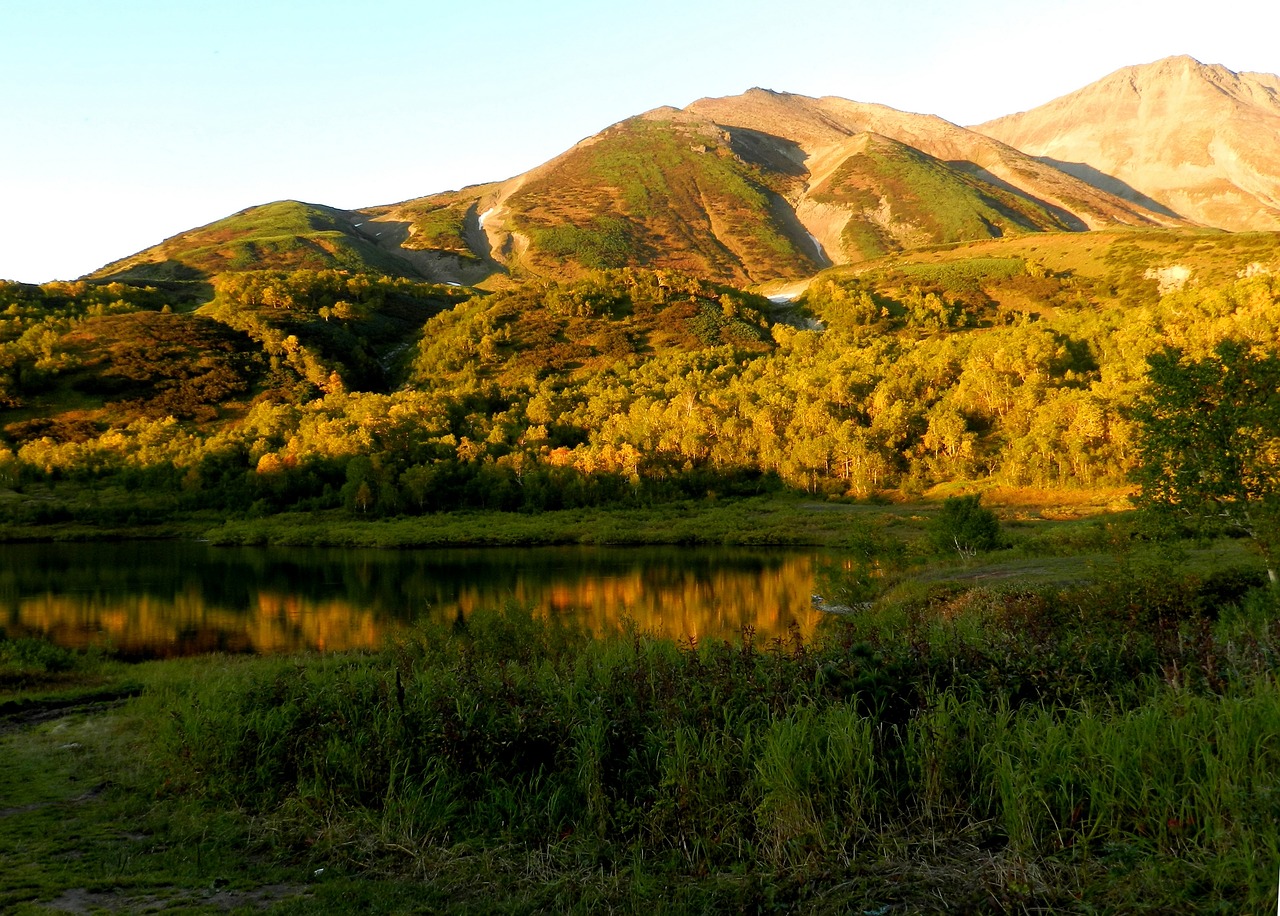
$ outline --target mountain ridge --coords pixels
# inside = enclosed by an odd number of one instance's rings
[[[96,271],[91,278],[217,273],[222,270],[344,267],[449,283],[500,285],[530,277],[565,278],[593,270],[629,266],[679,270],[738,285],[807,277],[830,265],[851,264],[914,248],[1025,233],[1210,225],[1280,229],[1280,150],[1271,166],[1238,156],[1235,177],[1214,176],[1209,190],[1257,201],[1255,219],[1211,219],[1181,198],[1148,187],[1104,157],[1054,158],[1051,143],[1020,141],[1018,114],[969,129],[943,119],[831,96],[817,98],[756,87],[740,95],[700,99],[682,108],[663,106],[615,123],[534,168],[508,179],[350,211],[286,201],[263,206],[185,233]],[[1190,58],[1169,58],[1121,71],[1032,112],[1087,95],[1160,85],[1188,73],[1239,101],[1240,110],[1280,124],[1280,77],[1207,68]],[[1184,116],[1165,133],[1188,133]],[[1233,136],[1251,136],[1248,123],[1235,126]],[[1217,161],[1208,146],[1198,154],[1209,165]],[[1217,137],[1211,124],[1189,132]]]

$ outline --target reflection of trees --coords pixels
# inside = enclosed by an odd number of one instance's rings
[[[785,638],[794,624],[805,637],[811,636],[820,614],[812,609],[813,565],[811,555],[789,555],[774,564],[760,567],[684,570],[665,567],[647,567],[575,580],[567,578],[555,582],[521,579],[508,598],[515,603],[535,609],[548,616],[581,624],[600,634],[618,629],[625,618],[633,620],[641,627],[676,639],[685,636],[737,638],[745,626],[753,627],[759,639]],[[484,587],[476,585],[459,592],[457,606],[467,613],[496,603]]]
[[[810,637],[820,614],[811,607],[814,562],[809,554],[667,549],[621,551],[520,550],[403,552],[318,550],[223,550],[188,544],[143,545],[44,545],[3,548],[6,561],[0,574],[0,625],[11,635],[43,633],[66,645],[108,644],[127,656],[169,656],[211,651],[281,652],[308,649],[334,650],[378,647],[387,633],[424,618],[446,622],[479,609],[515,604],[602,633],[618,629],[628,618],[643,628],[673,637],[735,638],[749,626],[761,641],[786,637],[791,626]]]

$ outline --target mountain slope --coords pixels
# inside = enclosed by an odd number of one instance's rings
[[[405,222],[410,245],[431,237],[466,247],[479,261],[540,275],[571,275],[583,270],[630,265],[679,269],[734,282],[804,276],[829,263],[854,263],[886,253],[937,244],[1038,231],[1073,231],[1119,225],[1154,226],[1180,223],[1109,194],[993,140],[936,118],[832,98],[818,99],[754,89],[737,97],[701,100],[683,109],[661,108],[614,125],[536,169],[507,181],[364,212]]]
[[[364,216],[346,211],[295,201],[280,201],[247,209],[219,221],[176,235],[153,247],[107,265],[91,274],[91,278],[199,280],[227,272],[264,269],[293,270],[349,269],[415,277],[422,273],[393,247],[380,244],[379,229],[364,228]]]
[[[847,217],[837,245],[830,246],[841,262],[858,261],[923,246],[1038,231],[1068,229],[1066,221],[1020,196],[973,177],[921,151],[877,134],[865,133],[841,148],[849,155],[808,190],[803,200],[811,214],[821,207],[846,211]]]
[[[978,125],[975,130],[1007,143],[1111,192],[1135,201],[1148,199],[1189,220],[1232,231],[1280,230],[1280,77],[1271,74],[1239,73],[1182,56],[1122,69],[1086,87],[1034,109]]]
[[[699,100],[686,111],[709,118],[722,126],[791,137],[802,155],[809,187],[818,187],[835,170],[840,168],[866,132],[876,133],[913,148],[998,190],[1020,197],[1050,214],[1059,229],[1081,230],[1118,226],[1176,225],[1180,222],[1116,197],[1006,145],[933,116],[903,112],[881,105],[861,103],[833,97],[814,98],[754,89],[740,96]],[[831,228],[831,213],[809,207],[801,200],[798,215],[825,246],[840,251]]]
[[[709,122],[697,119],[643,116],[617,123],[540,166],[511,180],[367,211],[383,219],[407,220],[410,244],[431,234],[464,241],[478,259],[521,273],[543,276],[572,276],[590,270],[627,266],[675,269],[735,282],[812,274],[826,262],[797,220],[785,197],[793,179],[764,156],[740,154],[733,137]]]
[[[352,212],[289,201],[252,208],[103,268],[95,277],[190,278],[254,269],[340,268],[456,283],[501,282],[500,275],[567,278],[594,270],[629,266],[678,270],[737,284],[806,277],[831,264],[857,263],[886,254],[935,245],[1037,232],[1180,225],[1182,220],[1110,194],[988,137],[933,117],[830,97],[819,99],[755,89],[738,96],[697,101],[684,109],[660,108],[613,125],[548,162],[512,179]]]

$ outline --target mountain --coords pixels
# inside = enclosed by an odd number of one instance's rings
[[[186,233],[100,270],[96,278],[200,276],[239,270],[343,267],[469,285],[499,276],[571,277],[596,269],[636,266],[676,270],[737,284],[810,276],[825,266],[847,264],[927,246],[1037,232],[1177,225],[1180,221],[1105,192],[997,141],[937,118],[833,98],[820,99],[756,89],[739,96],[701,100],[683,109],[661,108],[613,125],[546,163],[512,179],[352,212],[289,201],[265,205]]]
[[[1034,109],[978,125],[975,130],[1017,148],[1109,192],[1205,225],[1235,231],[1280,229],[1280,76],[1256,73],[1237,73],[1219,65],[1206,65],[1182,55],[1122,69],[1086,87]]]
[[[1111,226],[1164,226],[1181,222],[1116,197],[993,140],[937,118],[833,98],[819,99],[755,89],[736,97],[700,100],[683,109],[661,108],[616,124],[540,167],[504,183],[411,201],[369,213],[407,224],[410,244],[430,236],[463,242],[478,257],[519,272],[558,275],[581,269],[633,265],[678,269],[733,282],[809,275],[822,266],[857,262],[923,246],[1041,231],[1074,231]]]
[[[964,176],[986,197],[1029,217],[1033,211],[1041,214],[1033,226],[987,225],[984,231],[935,232],[915,245],[975,239],[1038,229],[1080,230],[1119,226],[1158,226],[1176,223],[1143,207],[1114,197],[1010,147],[936,117],[903,112],[885,106],[829,97],[819,99],[755,89],[740,96],[696,101],[686,111],[709,118],[729,130],[790,138],[803,156],[806,189],[797,206],[797,214],[834,253],[833,260],[840,264],[861,259],[840,240],[847,230],[889,221],[915,225],[923,219],[917,207],[901,207],[896,196],[882,195],[877,208],[846,206],[847,220],[840,231],[832,231],[846,216],[823,208],[822,191],[829,182],[858,167],[867,155],[866,134],[878,135],[923,154],[955,175]],[[935,183],[916,179],[908,182],[927,207],[939,199]]]

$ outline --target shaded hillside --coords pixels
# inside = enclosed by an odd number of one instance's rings
[[[265,380],[269,363],[251,336],[204,317],[175,314],[150,306],[148,292],[128,291],[100,307],[78,308],[79,301],[94,299],[98,291],[82,286],[67,300],[45,295],[49,309],[36,325],[38,336],[29,331],[0,345],[0,402],[10,409],[0,411],[0,421],[5,437],[16,443],[40,439],[61,443],[79,443],[143,419],[207,423],[236,415]]]
[[[146,423],[158,424],[156,446],[175,436],[200,435],[241,419],[254,405],[299,403],[327,393],[386,389],[400,380],[424,322],[468,296],[466,291],[405,280],[324,271],[226,273],[214,280],[215,298],[194,313],[171,310],[179,300],[166,290],[120,283],[94,284],[0,285],[0,437],[16,445],[43,440],[59,447],[70,447]]]
[[[398,382],[407,355],[426,321],[468,297],[469,293],[461,289],[387,277],[375,277],[331,271],[256,271],[224,275],[215,281],[216,299],[201,308],[200,314],[249,333],[271,360],[271,365],[286,378],[300,379],[294,396],[312,396],[324,392],[350,390],[381,391]]]
[[[1185,55],[1120,70],[1088,86],[1032,110],[994,120],[973,128],[1075,175],[1108,192],[1165,209],[1200,224],[1238,231],[1280,229],[1280,78],[1272,74],[1236,73],[1219,65],[1205,65]]]

